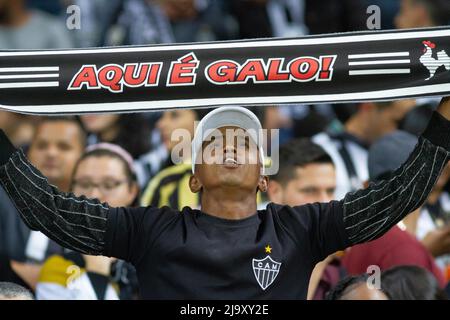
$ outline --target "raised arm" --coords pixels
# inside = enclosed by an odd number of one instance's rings
[[[351,244],[367,242],[375,239],[381,236],[408,214],[418,208],[424,203],[439,177],[444,167],[448,162],[450,158],[450,98],[443,98],[438,111],[434,113],[427,128],[420,138],[416,147],[405,164],[395,171],[389,179],[372,184],[366,189],[347,194],[343,200],[344,224],[346,232]]]
[[[39,230],[63,246],[87,254],[98,255],[104,253],[105,235],[107,224],[107,218],[110,208],[96,200],[90,200],[84,197],[76,197],[72,194],[66,194],[58,191],[56,187],[50,185],[45,177],[35,168],[30,164],[21,150],[17,150],[11,143],[0,128],[0,182],[17,208],[25,223],[33,230]]]
[[[138,261],[147,251],[147,245],[155,240],[166,226],[181,217],[178,211],[167,208],[160,209],[155,207],[137,208],[113,208],[98,201],[60,192],[57,188],[49,184],[46,178],[35,168],[28,161],[22,151],[15,148],[0,128],[0,183],[18,210],[23,220],[31,229],[40,231],[64,247],[86,254],[112,256],[132,262]]]

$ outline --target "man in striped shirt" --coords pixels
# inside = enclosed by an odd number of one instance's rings
[[[450,157],[450,99],[443,99],[416,147],[406,162],[387,179],[374,183],[367,189],[347,194],[343,200],[292,207],[270,203],[265,210],[258,211],[256,205],[256,191],[266,191],[268,179],[261,170],[263,161],[260,136],[253,133],[262,127],[255,115],[246,109],[237,107],[218,108],[204,117],[197,128],[192,146],[193,162],[193,175],[190,180],[191,191],[201,193],[201,211],[187,207],[180,212],[167,207],[115,208],[97,201],[60,192],[45,179],[27,160],[21,151],[14,148],[4,134],[0,131],[0,181],[17,207],[24,221],[34,230],[40,230],[62,245],[85,254],[113,256],[133,263],[137,270],[142,297],[148,299],[305,299],[311,272],[315,265],[330,254],[356,244],[373,240],[381,236],[405,216],[423,203]],[[232,140],[223,138],[230,129],[237,134]],[[240,149],[245,149],[246,161],[242,162],[238,155]],[[218,129],[220,135],[210,136],[213,129]]]

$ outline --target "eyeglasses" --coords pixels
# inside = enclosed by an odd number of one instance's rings
[[[94,190],[96,188],[103,194],[109,194],[113,192],[119,187],[124,184],[130,182],[127,180],[120,181],[110,180],[99,183],[94,183],[90,181],[81,180],[75,180],[73,184],[74,188],[77,188],[79,191],[84,192],[90,192]]]

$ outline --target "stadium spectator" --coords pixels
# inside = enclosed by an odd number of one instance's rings
[[[82,22],[82,30],[87,30],[87,36],[80,30],[76,32],[77,38],[88,44],[100,38],[100,45],[131,45],[182,42],[188,42],[222,40],[228,40],[237,38],[237,28],[236,23],[229,13],[228,1],[220,0],[129,0],[125,1],[117,0],[99,1],[75,0],[75,3],[88,13]]]
[[[75,165],[84,150],[86,138],[80,123],[76,118],[66,117],[43,117],[36,127],[36,132],[29,149],[28,155],[34,165],[40,170],[45,173],[50,183],[65,191],[69,191],[71,176]],[[11,267],[30,287],[34,289],[40,270],[40,265],[46,257],[54,253],[58,253],[62,251],[61,247],[40,232],[30,230],[17,216],[17,211],[10,202],[6,201],[1,205],[7,205],[6,210],[0,212],[0,233],[4,254],[11,259]]]
[[[15,146],[20,147],[27,147],[31,141],[33,137],[35,129],[34,121],[37,117],[28,116],[16,113],[5,111],[0,111],[0,127],[11,136],[12,141]]]
[[[6,132],[11,138],[12,143],[17,147],[29,148],[28,147],[34,135],[35,127],[33,120],[35,117],[26,116],[21,114],[0,110],[0,128]],[[0,185],[0,255],[4,255],[13,259],[21,259],[21,256],[16,256],[17,252],[12,245],[14,243],[18,245],[17,241],[18,237],[13,232],[12,234],[7,232],[7,230],[13,227],[5,222],[8,220],[11,221],[11,219],[6,219],[7,212],[16,212],[13,203],[8,198],[4,189]],[[14,214],[12,217],[12,221],[16,221],[21,225],[21,221],[16,219]],[[29,229],[22,224],[22,225],[25,232]],[[8,278],[2,278],[0,275],[0,280],[8,280]],[[25,239],[24,235],[21,239]]]
[[[286,131],[284,134],[280,132],[281,137],[280,138],[280,145],[282,145],[286,142],[292,139],[291,126],[292,128],[292,121],[290,117],[290,114],[286,114],[283,107],[274,105],[275,106],[266,106],[262,113],[262,119],[263,117],[262,124],[264,129],[271,130],[275,130]]]
[[[107,41],[111,41],[111,46],[114,42],[113,37],[111,30],[118,13],[118,11],[124,1],[120,0],[98,0],[94,1],[88,0],[69,0],[69,3],[78,6],[82,15],[81,19],[79,21],[81,28],[70,30],[70,33],[73,37],[75,45],[78,47],[84,48],[89,47],[98,47],[106,44]]]
[[[0,282],[0,300],[34,300],[33,296],[30,291],[25,288],[14,283],[4,282]]]
[[[64,24],[51,15],[37,10],[31,10],[27,8],[25,0],[4,0],[0,2],[0,49],[40,49],[63,48],[72,48],[73,44]]]
[[[400,266],[384,271],[381,275],[381,289],[387,296],[391,300],[449,300],[445,292],[439,285],[434,276],[428,271],[426,269],[415,266]]]
[[[125,1],[113,1],[112,5],[115,9],[111,15],[111,19],[102,33],[102,45],[108,46],[115,45],[139,45],[165,43],[170,43],[174,42],[174,37],[171,25],[166,15],[163,11],[158,1],[140,0],[129,0]]]
[[[128,114],[124,115],[110,114],[104,114],[100,115],[84,115],[80,117],[85,127],[90,134],[87,139],[89,145],[105,142],[119,145],[132,155],[135,160],[135,165],[138,178],[139,186],[144,187],[155,174],[165,167],[168,160],[168,153],[166,147],[162,145],[158,145],[152,148],[152,134],[153,120],[147,118],[140,114]]]
[[[215,40],[212,30],[206,30],[203,19],[203,14],[207,9],[211,1],[207,0],[159,0],[160,6],[170,22],[174,37],[174,41],[179,43],[200,41]],[[210,31],[209,35],[205,34],[205,31]],[[204,31],[202,36],[200,31]],[[219,17],[220,19],[224,19],[224,17]]]
[[[395,24],[398,29],[409,28],[431,27],[447,25],[450,21],[450,3],[446,0],[401,0],[400,10],[395,18]]]
[[[88,145],[105,142],[119,145],[132,155],[133,158],[136,159],[149,151],[151,142],[150,139],[150,124],[147,123],[142,115],[136,114],[128,114],[124,115],[112,114],[94,114],[90,115],[83,115],[80,118],[84,126],[90,135],[88,137]]]
[[[353,31],[359,31],[367,29],[366,21],[367,17],[366,12],[367,4],[360,0],[327,0],[323,1],[305,0],[306,6],[305,10],[306,12],[305,22],[309,30],[309,34],[319,34],[340,32]]]
[[[422,267],[431,272],[435,276],[438,281],[440,286],[444,287],[446,283],[442,273],[435,263],[433,258],[426,248],[411,234],[396,226],[378,239],[368,243],[358,245],[348,249],[342,260],[343,265],[350,274],[357,275],[366,272],[369,266],[376,265],[383,271],[396,266],[411,265]],[[417,143],[417,137],[399,130],[385,136],[374,143],[369,150],[369,173],[370,181],[374,183],[379,180],[384,179],[390,179],[390,175],[407,159]],[[421,212],[418,208],[417,212]],[[401,225],[405,229],[401,222]]]
[[[336,187],[336,178],[334,165],[330,156],[319,146],[306,139],[293,140],[282,146],[279,151],[280,163],[280,168],[277,174],[271,177],[269,182],[268,193],[270,201],[277,203],[290,205],[292,206],[317,202],[328,202],[334,199],[334,194]]]
[[[281,109],[283,113],[289,115],[293,122],[292,133],[294,137],[306,137],[310,138],[326,130],[330,126],[336,118],[336,116],[332,105],[324,104],[319,105],[312,105],[282,106]]]
[[[146,187],[141,199],[141,205],[146,206],[151,205],[160,207],[166,205],[174,209],[181,209],[186,206],[190,206],[194,208],[199,207],[199,195],[191,192],[189,188],[189,179],[192,175],[191,148],[191,140],[194,134],[195,122],[200,120],[208,111],[208,109],[195,109],[189,110],[178,110],[166,111],[158,121],[157,126],[161,134],[161,139],[164,145],[170,153],[174,153],[178,159],[174,159],[177,163],[173,165],[172,159],[167,160],[165,168],[156,175],[150,181]],[[176,129],[180,133],[175,133]],[[173,149],[177,146],[177,150]],[[186,134],[182,136],[179,134]]]
[[[367,274],[361,274],[363,275],[348,277],[339,282],[329,293],[327,296],[327,300],[389,300],[389,298],[382,290],[372,287],[368,287],[369,278]]]
[[[100,300],[131,299],[137,295],[137,282],[134,267],[121,261],[114,261],[114,259],[104,257],[84,255],[70,251],[63,254],[50,257],[43,265],[36,290],[36,297],[40,300],[67,299]],[[98,198],[101,202],[116,206],[134,206],[138,197],[138,188],[132,158],[125,150],[115,145],[102,143],[88,147],[87,151],[80,159],[77,164],[73,175],[72,190],[78,196],[83,195],[90,198]],[[116,281],[119,286],[119,293],[113,288]],[[73,274],[74,270],[80,270],[78,274]],[[76,265],[79,269],[74,268]]]
[[[46,117],[41,119],[36,128],[36,133],[29,150],[28,155],[31,161],[40,171],[44,172],[49,181],[63,191],[68,192],[70,188],[71,176],[76,163],[82,154],[86,144],[86,135],[78,119],[70,117]]]
[[[326,0],[322,1],[306,0],[284,0],[280,1],[266,0],[251,0],[247,1],[231,0],[232,10],[238,22],[240,32],[239,37],[245,39],[251,38],[274,37],[291,37],[309,34],[318,34],[362,30],[366,29],[365,10],[364,4],[358,0]]]
[[[30,8],[38,9],[49,13],[53,15],[59,15],[63,12],[64,8],[63,6],[66,4],[70,3],[71,0],[56,0],[58,1],[50,0],[33,0],[31,1],[27,1],[27,6]]]
[[[341,200],[347,192],[354,191],[362,187],[364,182],[369,179],[367,168],[368,149],[370,144],[383,136],[397,129],[399,123],[408,111],[412,109],[415,105],[415,100],[400,100],[391,102],[373,103],[366,102],[350,108],[351,110],[345,118],[343,117],[344,128],[343,132],[335,133],[327,132],[321,133],[313,137],[313,141],[321,146],[330,154],[336,167],[337,183],[336,198]]]
[[[398,266],[382,272],[380,278],[380,288],[376,288],[369,277],[366,273],[359,275],[346,278],[336,285],[326,298],[329,300],[447,300],[448,298],[445,292],[438,284],[435,277],[428,270],[415,266]]]
[[[432,103],[419,104],[408,112],[406,114],[403,119],[400,123],[398,129],[412,134],[418,137],[426,128],[427,123],[431,118],[433,111],[435,108]]]

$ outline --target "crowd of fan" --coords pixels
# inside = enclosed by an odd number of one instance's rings
[[[295,36],[366,29],[367,0],[278,0],[107,0],[42,1],[0,0],[0,49],[33,49],[145,44]],[[177,129],[184,129],[193,136],[194,126],[210,109],[186,109],[155,113],[120,115],[85,115],[77,117],[34,117],[0,111],[0,126],[17,146],[23,148],[31,162],[60,190],[99,199],[113,206],[169,206],[178,210],[186,206],[199,208],[199,198],[189,190],[188,181],[191,174],[190,153],[185,152],[175,164],[171,154],[178,142],[171,134]],[[267,147],[272,151],[279,150],[279,172],[271,177],[267,194],[258,195],[261,208],[270,201],[294,206],[314,202],[327,202],[389,176],[406,160],[437,104],[437,99],[333,105],[248,107],[258,115],[265,129],[279,129],[279,141]],[[380,239],[335,254],[316,266],[311,278],[308,299],[445,299],[450,279],[450,168],[449,164],[423,207],[412,213]],[[0,298],[49,299],[139,299],[139,286],[133,266],[124,261],[78,254],[63,248],[42,234],[28,229],[4,191],[0,187],[0,282]],[[373,1],[382,8],[383,28],[424,27],[446,25],[450,19],[448,1],[431,0]],[[81,29],[69,30],[65,27],[66,7],[76,3],[81,9]],[[369,282],[376,285],[368,289]]]

